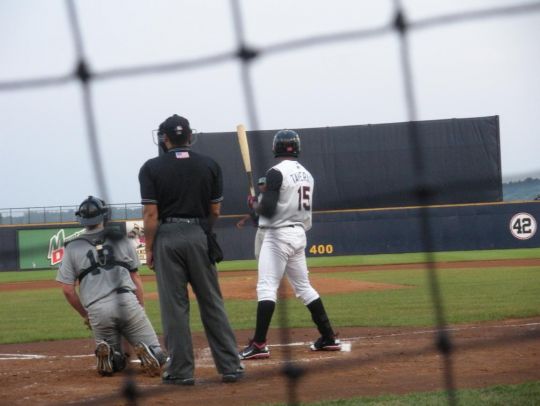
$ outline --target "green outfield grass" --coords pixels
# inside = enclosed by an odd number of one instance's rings
[[[403,253],[401,254],[387,254],[340,256],[309,257],[307,261],[309,267],[343,266],[368,265],[404,264],[413,263],[425,263],[427,257],[425,253]],[[432,254],[435,261],[440,262],[475,261],[482,260],[490,260],[540,258],[540,248],[529,248],[527,249],[494,250],[440,252]],[[0,283],[39,280],[52,280],[55,276],[55,270],[48,270],[0,272]],[[256,270],[257,264],[255,260],[239,260],[235,261],[225,261],[217,265],[220,271],[245,270]],[[144,265],[141,269],[141,275],[149,275],[154,273]]]
[[[454,324],[536,316],[540,314],[540,266],[510,268],[506,267],[486,268],[442,269],[437,271],[447,322]],[[358,272],[346,271],[328,274],[317,274],[317,277],[331,278],[402,285],[401,289],[323,295],[325,304],[336,327],[355,326],[429,326],[434,324],[433,305],[426,271],[419,265],[419,269]],[[41,290],[4,292],[0,296],[0,343],[10,343],[90,337],[90,332],[83,329],[80,317],[69,307],[59,288]],[[252,329],[255,324],[256,301],[226,300],[226,307],[234,329]],[[279,306],[287,306],[288,327],[311,327],[312,323],[302,303],[295,298],[280,302]],[[157,300],[146,300],[146,310],[157,331],[162,333]],[[191,322],[194,331],[202,331],[197,304],[193,301]],[[156,282],[147,282],[144,289],[148,293],[156,291]],[[514,251],[507,253],[498,252],[498,258],[517,255]],[[279,318],[275,317],[271,327],[278,327]],[[55,274],[44,270],[51,280]],[[532,251],[526,250],[523,254],[530,255]]]
[[[535,406],[539,404],[540,394],[540,382],[532,382],[516,385],[501,385],[478,389],[457,390],[457,403],[461,406],[475,406],[479,405],[502,406]],[[381,406],[415,406],[419,405],[442,406],[448,405],[448,398],[446,392],[435,392],[417,393],[406,395],[388,395],[373,397],[360,397],[356,398],[317,402],[313,403],[301,403],[302,406],[356,406],[360,405]],[[276,403],[266,406],[280,406],[286,404],[280,403]]]

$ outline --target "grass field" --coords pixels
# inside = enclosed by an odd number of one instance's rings
[[[521,267],[517,268],[497,267],[489,268],[439,269],[438,274],[444,306],[448,322],[454,324],[536,316],[540,314],[540,267]],[[418,269],[358,272],[345,271],[331,274],[332,278],[407,285],[408,289],[374,291],[329,295],[325,295],[324,300],[335,326],[428,326],[433,324],[433,306],[425,270],[419,265]],[[0,343],[13,343],[88,337],[90,333],[81,328],[81,319],[69,306],[58,288],[49,289],[3,292],[0,298]],[[419,254],[401,254],[345,257],[313,258],[311,266],[405,263],[420,263],[423,256]],[[540,258],[540,249],[442,253],[435,254],[438,261],[462,261],[474,258],[493,259]],[[251,329],[255,322],[255,301],[237,300],[226,300],[226,306],[234,329]],[[281,302],[280,306],[287,306],[289,327],[309,327],[312,323],[305,316],[303,305],[296,298]],[[0,283],[37,280],[53,280],[55,271],[0,272]],[[162,333],[157,300],[146,300],[146,310],[157,331]],[[192,306],[192,327],[195,332],[203,330],[195,301]],[[244,260],[220,264],[220,270],[246,269]],[[153,281],[145,284],[145,293],[156,292],[156,286]],[[142,274],[151,274],[151,270],[143,269]],[[271,327],[277,327],[277,317]]]
[[[535,406],[539,404],[540,394],[540,382],[531,382],[519,385],[501,385],[479,389],[475,389],[461,390],[457,392],[457,401],[459,405],[464,406],[489,405],[492,406]],[[418,393],[407,395],[389,395],[373,397],[367,397],[310,403],[301,403],[301,405],[320,406],[356,406],[360,405],[379,406],[414,406],[419,405],[442,406],[448,405],[447,393],[440,391],[434,392]],[[273,404],[270,406],[283,406],[286,404]]]
[[[535,316],[540,314],[540,267],[522,267],[514,269],[503,267],[490,269],[474,268],[440,270],[438,274],[448,323],[454,324]],[[412,269],[395,271],[343,272],[330,274],[332,278],[408,285],[407,289],[372,291],[331,295],[325,295],[324,300],[335,326],[428,326],[434,323],[431,298],[425,271]],[[59,288],[28,291],[3,292],[0,298],[0,343],[13,343],[88,337],[90,333],[81,328],[81,319],[68,305]],[[243,300],[226,300],[226,307],[234,329],[247,329],[254,327],[256,302]],[[311,327],[311,321],[306,316],[302,303],[294,298],[281,302],[280,306],[287,306],[289,327]],[[146,300],[146,310],[157,331],[161,334],[161,327],[157,300]],[[192,330],[202,331],[196,301],[192,305]],[[156,283],[145,283],[145,289],[147,293],[156,291]],[[277,317],[271,327],[277,327]]]
[[[401,254],[387,254],[340,256],[311,257],[307,259],[309,267],[343,266],[366,265],[376,265],[399,264],[422,263],[426,262],[426,253],[403,253]],[[493,250],[440,252],[432,254],[435,261],[440,262],[475,261],[484,260],[517,259],[540,258],[540,248],[532,248],[529,249]],[[9,282],[49,280],[54,279],[55,275],[55,270],[42,270],[15,272],[0,272],[0,283]],[[235,261],[224,261],[218,265],[219,271],[246,270],[256,270],[257,265],[255,260],[239,260]],[[144,266],[140,270],[142,275],[149,275],[153,272]]]
[[[335,327],[358,326],[429,326],[434,324],[433,305],[427,274],[422,263],[425,258],[424,254],[401,254],[340,257],[310,258],[310,267],[391,264],[419,264],[416,269],[354,272],[344,267],[342,272],[318,275],[318,277],[406,285],[403,289],[330,294],[324,296],[324,301]],[[437,271],[446,319],[449,324],[471,323],[516,318],[540,316],[540,266],[465,268],[451,266]],[[84,329],[80,317],[69,307],[59,288],[36,290],[6,291],[0,295],[0,344],[90,337],[90,332]],[[508,385],[479,389],[458,391],[459,404],[468,405],[484,404],[497,405],[537,405],[540,398],[540,381],[518,385]],[[443,391],[399,396],[389,396],[330,401],[311,405],[335,405],[346,406],[359,404],[380,405],[414,405],[418,404],[441,405],[448,403]],[[540,248],[519,250],[435,253],[434,258],[439,262],[540,258]],[[234,329],[252,329],[255,324],[256,301],[228,299],[225,304]],[[296,298],[280,302],[279,306],[287,306],[288,327],[313,327],[306,315],[304,307]],[[54,280],[55,270],[0,273],[0,284],[25,281]],[[158,333],[162,333],[157,300],[146,300],[146,310]],[[233,261],[220,264],[220,271],[225,272],[240,269],[255,269],[255,261]],[[192,331],[202,331],[196,302],[192,302]],[[145,282],[145,292],[156,292],[155,282]],[[142,269],[141,274],[151,274],[152,270]],[[278,317],[273,320],[272,327],[277,327]]]

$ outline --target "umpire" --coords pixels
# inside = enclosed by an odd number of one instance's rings
[[[223,382],[235,382],[243,375],[243,367],[240,363],[236,348],[236,340],[225,311],[215,266],[209,255],[209,234],[213,225],[220,215],[222,196],[222,174],[220,166],[211,158],[194,152],[190,149],[192,133],[188,120],[175,114],[160,124],[158,132],[159,145],[165,153],[146,162],[140,169],[139,178],[143,210],[147,265],[156,272],[165,344],[170,357],[170,361],[162,377],[163,384],[194,385],[194,358],[189,319],[190,306],[187,285],[191,284],[199,304],[201,317],[217,370],[221,374]]]

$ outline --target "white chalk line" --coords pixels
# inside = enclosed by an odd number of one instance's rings
[[[0,354],[0,360],[23,360],[38,359],[42,359],[47,358],[49,357],[44,355],[30,354]]]
[[[377,338],[388,338],[400,336],[431,334],[438,332],[435,328],[431,330],[422,330],[378,335],[370,335],[351,337],[342,338],[341,342],[352,341],[369,340]],[[499,328],[508,328],[523,327],[536,326],[540,325],[540,322],[536,322],[532,323],[518,324],[506,325],[484,326],[472,326],[464,327],[446,328],[445,331],[463,331],[476,329]],[[295,342],[297,343],[279,344],[268,345],[268,347],[274,347],[301,346],[310,345],[312,342]]]
[[[413,335],[433,334],[439,332],[435,328],[428,330],[423,330],[377,335],[370,335],[342,338],[341,341],[345,348],[340,351],[336,351],[336,353],[346,352],[350,352],[352,348],[352,342],[385,338]],[[56,359],[54,358],[77,358],[94,357],[94,354],[53,356],[49,355],[31,354],[6,354],[0,353],[0,361],[17,360]],[[487,326],[473,326],[446,328],[445,331],[464,331],[478,329],[518,328],[539,326],[540,322],[530,322],[532,323],[499,325]],[[295,342],[293,343],[267,345],[271,348],[309,346],[313,342]],[[208,347],[201,350],[197,361],[210,359],[210,351]],[[295,359],[295,361],[302,362],[310,362],[322,359],[326,359],[329,357],[312,357],[308,358]],[[265,364],[279,364],[285,361],[277,361],[265,362]],[[198,366],[205,367],[214,367],[213,363],[207,365],[203,364]],[[133,363],[139,363],[139,360],[132,360]]]

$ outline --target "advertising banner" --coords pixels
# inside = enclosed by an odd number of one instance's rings
[[[85,230],[77,226],[76,228],[57,228],[25,230],[18,230],[17,234],[19,251],[19,268],[23,270],[49,268],[58,266],[63,259],[65,242],[77,236]]]
[[[68,226],[61,228],[19,229],[17,235],[19,251],[19,269],[24,270],[52,268],[57,268],[63,259],[65,246],[68,241],[75,238],[84,232],[84,228],[76,226]],[[146,263],[145,259],[144,238],[144,231],[142,225],[142,221],[130,221],[125,224],[127,228],[125,231],[130,239],[133,243],[142,263]],[[124,233],[124,225],[121,221],[120,223],[111,223],[115,227],[119,227]]]

